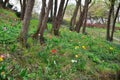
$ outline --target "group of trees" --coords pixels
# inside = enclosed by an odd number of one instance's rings
[[[44,34],[43,36],[44,31],[47,26],[47,22],[50,15],[50,18],[52,26],[52,33],[53,31],[54,35],[59,36],[59,34],[60,24],[61,24],[67,7],[69,0],[41,0],[42,2],[42,6],[40,11],[39,20],[38,26],[34,35],[33,36],[34,39],[39,39],[41,44],[42,43],[44,42]],[[86,34],[86,25],[87,21],[92,15],[94,10],[90,10],[93,5],[94,7],[95,3],[98,3],[99,5],[99,0],[84,0],[84,2],[83,4],[83,0],[75,0],[76,2],[76,6],[73,13],[70,23],[70,30],[73,31],[77,31],[75,32],[79,33],[82,27],[82,33],[85,34]],[[120,7],[120,1],[118,0],[106,0],[102,2],[108,6],[108,8],[106,9],[104,9],[104,12],[103,13],[99,12],[100,14],[99,18],[100,17],[103,21],[103,16],[102,18],[101,14],[107,16],[104,14],[108,14],[107,19],[106,31],[107,33],[106,39],[109,41],[111,41],[113,40],[113,36],[115,29],[115,25],[117,17],[119,13]],[[28,30],[30,22],[30,20],[32,13],[33,8],[35,1],[35,0],[19,0],[21,7],[21,17],[20,17],[22,21],[22,28],[20,34],[20,39],[21,43],[25,46],[26,42],[27,42]],[[1,0],[2,2],[0,2],[6,4],[6,1],[10,1],[9,0],[5,0],[5,2],[4,3],[3,0]],[[60,3],[57,2],[60,1]],[[101,7],[100,5],[99,7]]]
[[[14,6],[9,3],[9,0],[3,0],[5,1],[1,0],[0,1],[0,6],[4,8],[8,8],[6,7],[11,8],[13,7]]]
[[[42,0],[42,5],[40,13],[38,27],[34,35],[33,36],[34,39],[39,39],[41,44],[44,42],[44,36],[43,36],[45,28],[47,27],[47,23],[49,16],[50,13],[50,17],[52,21],[52,28],[53,32],[57,37],[59,34],[60,25],[63,19],[67,5],[69,0],[61,0],[59,4],[58,5],[58,0],[49,0],[47,4],[47,0]],[[31,18],[32,11],[34,4],[35,0],[31,0],[27,1],[27,4],[25,10],[23,21],[22,27],[20,35],[20,40],[23,45],[25,45],[27,41],[28,29],[30,21],[30,16]]]

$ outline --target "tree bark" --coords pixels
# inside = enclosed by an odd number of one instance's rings
[[[58,14],[54,21],[53,26],[54,31],[54,35],[58,36],[59,35],[59,31],[60,25],[62,21],[62,19],[64,7],[65,0],[61,0],[59,8]]]
[[[115,29],[115,25],[117,17],[119,13],[120,7],[120,2],[116,12],[113,22],[111,35],[110,41],[113,41],[113,37]]]
[[[9,0],[5,0],[5,2],[3,4],[3,8],[6,8],[6,4],[10,1]]]
[[[87,17],[89,5],[91,2],[91,0],[86,0],[84,8],[85,9],[85,13],[83,14],[85,14],[84,19],[83,28],[82,33],[85,34],[86,34],[86,27]]]
[[[53,0],[49,0],[48,7],[47,7],[45,15],[42,22],[42,27],[41,25],[39,33],[40,35],[40,43],[43,44],[44,43],[44,39],[43,35],[45,28],[47,24],[48,17],[53,4]]]
[[[28,3],[26,8],[25,15],[22,25],[22,28],[20,34],[20,39],[21,43],[25,48],[26,46],[28,35],[28,31],[30,20],[32,14],[32,10],[34,5],[35,0],[28,0]]]
[[[64,10],[63,11],[63,18],[68,4],[69,0],[67,0],[65,6]]]
[[[26,9],[26,0],[23,0],[23,4],[21,4],[21,15],[20,17],[22,21],[24,19],[25,9]],[[20,0],[21,1],[21,0]],[[20,3],[21,3],[21,2]]]
[[[108,17],[107,25],[107,29],[106,40],[110,41],[110,27],[112,15],[112,13],[114,9],[114,3],[112,1],[111,4]]]
[[[83,24],[85,13],[85,9],[84,7],[82,12],[80,9],[80,14],[78,22],[76,24],[75,30],[78,34],[79,33],[81,28]],[[86,1],[85,2],[86,4]],[[85,5],[84,4],[84,6],[85,6]]]
[[[38,27],[36,32],[33,36],[34,39],[37,39],[38,37],[39,32],[42,25],[42,22],[44,18],[45,14],[46,2],[46,0],[42,0],[42,8],[40,12],[39,20]]]
[[[74,30],[74,26],[76,22],[76,17],[78,13],[79,5],[80,5],[78,1],[76,1],[76,7],[74,11],[73,15],[70,22],[70,30],[73,31]],[[80,0],[80,2],[81,2],[81,1]]]

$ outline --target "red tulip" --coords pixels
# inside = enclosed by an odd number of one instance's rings
[[[50,52],[54,54],[54,53],[58,52],[54,49],[53,48]]]

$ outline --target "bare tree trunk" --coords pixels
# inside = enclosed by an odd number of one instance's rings
[[[21,43],[25,48],[27,41],[28,35],[28,31],[30,20],[32,14],[32,10],[34,5],[35,0],[28,0],[28,3],[26,8],[25,15],[22,25],[22,28],[20,34],[20,39]]]
[[[59,0],[53,0],[55,1],[54,4],[54,13],[53,17],[52,24],[54,24],[56,16],[57,16],[57,10],[58,6],[57,8],[58,2],[57,1]],[[52,30],[54,30],[54,27],[52,27]],[[52,31],[51,30],[51,32],[52,32]]]
[[[63,18],[68,4],[69,0],[67,0],[65,6],[64,10],[63,11]]]
[[[49,0],[48,7],[47,7],[45,15],[42,22],[42,25],[39,32],[40,36],[40,43],[43,44],[44,43],[44,39],[43,34],[47,23],[48,17],[49,14],[53,4],[53,0]]]
[[[52,6],[50,11],[50,18],[49,18],[49,22],[52,22],[53,19],[53,5]],[[53,4],[53,3],[52,3]]]
[[[54,6],[55,4],[54,9],[54,17],[56,17],[57,13],[57,8],[58,2],[57,1],[59,0],[55,0]]]
[[[100,17],[103,25],[104,24],[105,24],[103,17]]]
[[[62,19],[64,7],[65,0],[61,0],[59,8],[58,14],[54,21],[53,26],[54,31],[54,35],[58,36],[59,35],[59,31],[60,25],[62,21]]]
[[[25,9],[26,9],[26,0],[23,0],[23,4],[21,4],[21,15],[20,17],[22,21],[24,19]],[[21,0],[20,0],[21,1]],[[21,3],[21,2],[20,3]]]
[[[33,38],[37,39],[38,37],[39,32],[42,25],[42,22],[44,18],[45,14],[46,2],[46,0],[42,0],[42,8],[40,12],[39,20],[38,27],[36,32],[33,36]]]
[[[74,26],[76,22],[76,17],[78,13],[79,5],[80,5],[79,1],[76,1],[76,7],[74,11],[73,15],[70,22],[70,30],[73,31],[74,30]],[[81,1],[80,0],[80,2],[81,2]]]
[[[10,1],[9,0],[5,0],[5,2],[3,4],[3,8],[6,8],[6,4]]]
[[[113,10],[114,6],[114,3],[111,2],[111,4],[108,17],[107,26],[107,34],[106,38],[109,42],[110,40],[110,27],[112,15],[112,13],[114,9]]]
[[[111,36],[110,41],[113,41],[113,35],[114,33],[116,20],[119,13],[120,7],[120,2],[116,12],[113,23],[112,28]]]
[[[84,20],[84,21],[82,33],[85,34],[86,34],[86,27],[87,17],[89,5],[91,2],[91,0],[86,0],[85,7],[84,5],[85,11],[84,15],[85,13]]]
[[[85,4],[83,10],[84,11],[79,11],[81,12],[80,15],[78,22],[76,24],[75,30],[78,34],[79,33],[84,21],[85,17],[86,10],[85,7],[86,6]],[[86,4],[87,0],[85,2],[85,3]]]

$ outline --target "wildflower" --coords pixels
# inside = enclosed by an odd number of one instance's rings
[[[0,56],[0,62],[4,61],[3,60],[2,56],[1,58]]]
[[[4,59],[5,57],[5,55],[0,55],[0,57]]]
[[[81,46],[83,47],[81,48],[85,50],[87,48],[85,46]]]
[[[75,46],[75,49],[79,49],[79,46]]]
[[[6,73],[3,71],[2,70],[1,75],[4,75]]]
[[[56,61],[54,59],[54,63],[56,66]]]
[[[41,34],[38,34],[39,37]]]
[[[54,54],[58,51],[54,50],[56,49],[52,49],[50,52]]]
[[[77,63],[77,60],[71,60],[72,63]]]
[[[113,50],[113,48],[111,47],[108,49]]]
[[[78,58],[78,55],[75,55],[76,58]]]

